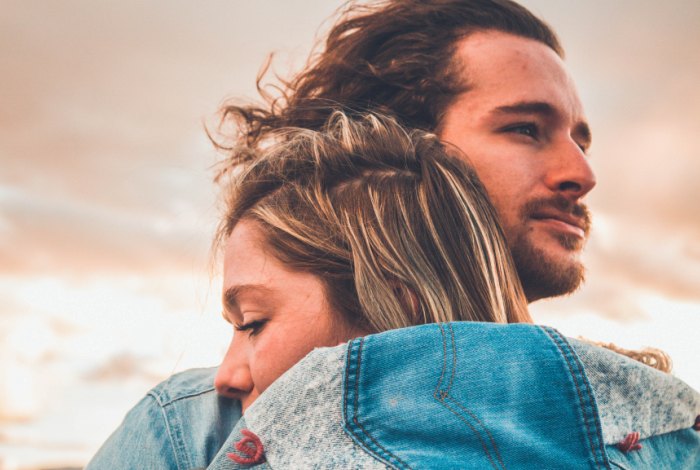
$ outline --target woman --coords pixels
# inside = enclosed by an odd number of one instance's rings
[[[624,460],[626,454],[613,455],[622,432],[629,451],[662,431],[682,433],[678,440],[692,437],[689,420],[700,404],[697,395],[680,384],[655,375],[653,391],[671,391],[684,400],[663,423],[631,420],[644,434],[637,435],[604,413],[625,404],[598,392],[607,379],[600,365],[639,372],[626,359],[597,348],[569,342],[553,330],[531,326],[526,303],[493,209],[480,183],[464,161],[451,157],[433,135],[417,131],[408,133],[390,119],[368,115],[356,122],[336,112],[322,132],[294,129],[276,131],[277,142],[260,151],[235,149],[221,176],[229,181],[224,192],[229,198],[217,240],[224,249],[224,316],[237,330],[214,382],[217,393],[231,400],[216,399],[205,371],[184,373],[157,387],[131,414],[92,463],[91,468],[223,468],[261,464],[267,459],[271,467],[375,468],[552,466],[575,467],[586,461],[596,467],[609,468],[613,458]],[[657,449],[678,449],[649,444],[655,462],[667,456]],[[527,323],[500,327],[495,323]]]
[[[281,142],[249,162],[230,184],[228,209],[217,238],[225,245],[224,272],[224,315],[242,334],[236,334],[215,381],[220,394],[242,400],[243,409],[278,376],[315,347],[335,345],[361,335],[427,323],[457,321],[530,322],[524,297],[494,212],[478,179],[466,164],[447,155],[435,136],[417,131],[409,134],[390,119],[371,116],[354,122],[341,113],[334,114],[323,132],[281,130]],[[246,152],[235,152],[231,164],[245,163]],[[285,349],[284,359],[269,350],[273,348]],[[311,331],[302,325],[316,325]]]

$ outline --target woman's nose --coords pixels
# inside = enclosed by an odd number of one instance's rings
[[[235,339],[233,339],[219,368],[215,379],[214,384],[218,394],[229,398],[233,398],[243,400],[252,390],[254,385],[252,379],[246,353],[236,348]]]

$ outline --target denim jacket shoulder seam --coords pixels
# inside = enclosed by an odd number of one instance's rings
[[[411,469],[408,465],[383,447],[366,431],[358,419],[359,371],[361,364],[362,350],[365,338],[353,339],[348,345],[345,360],[345,367],[343,389],[343,411],[344,431],[361,447],[372,457],[389,468],[398,468]],[[351,392],[352,397],[348,397]],[[392,457],[396,461],[391,461]]]
[[[458,419],[467,425],[477,437],[482,446],[482,448],[492,467],[498,470],[506,468],[501,457],[498,447],[492,435],[475,414],[450,394],[456,371],[456,350],[454,334],[451,323],[446,324],[450,331],[451,353],[452,365],[449,384],[446,390],[440,390],[446,367],[448,354],[446,344],[446,336],[442,323],[438,323],[442,338],[443,344],[443,363],[442,372],[433,394],[434,399],[435,399]],[[449,406],[447,402],[448,399],[471,418],[479,428],[476,427],[464,416]],[[479,429],[484,431],[492,448],[489,451],[489,446]],[[496,462],[490,452],[495,452]]]
[[[160,406],[161,414],[165,425],[165,429],[167,433],[171,448],[174,458],[178,470],[183,470],[181,463],[181,457],[177,447],[175,444],[175,440],[169,418],[167,414],[165,406]]]
[[[159,393],[158,387],[148,392],[148,395],[152,396],[156,401],[160,407],[166,407],[174,403],[185,399],[192,398],[216,391],[213,385],[202,390],[194,391],[189,391],[181,395],[179,394],[171,397],[166,393]]]
[[[601,459],[603,468],[611,468],[605,450],[595,397],[585,374],[585,370],[574,350],[563,335],[553,328],[544,326],[538,327],[547,335],[557,348],[562,356],[572,378],[579,400],[579,408],[583,415],[582,417],[595,465],[599,466],[599,459]],[[593,419],[592,423],[588,423],[588,418]],[[592,408],[588,411],[586,407]],[[582,383],[578,383],[579,378]]]

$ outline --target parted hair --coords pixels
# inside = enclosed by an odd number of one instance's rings
[[[467,163],[451,155],[433,134],[417,130],[407,131],[391,118],[368,114],[356,120],[336,111],[320,131],[295,128],[278,129],[276,142],[266,148],[243,147],[232,152],[221,173],[227,202],[217,239],[219,247],[241,220],[252,221],[259,227],[266,248],[290,269],[315,274],[324,284],[329,305],[353,325],[374,332],[427,323],[452,321],[529,322],[528,306],[495,212],[480,181]]]
[[[548,25],[522,6],[510,0],[389,0],[366,3],[351,2],[329,33],[323,50],[310,58],[305,68],[290,80],[282,80],[274,97],[261,83],[267,66],[258,78],[258,89],[265,100],[264,104],[243,106],[232,103],[224,107],[224,115],[243,125],[243,137],[251,145],[265,138],[271,132],[283,127],[299,127],[318,130],[326,123],[333,107],[340,108],[347,113],[377,112],[393,116],[405,127],[435,131],[446,108],[457,95],[469,89],[469,65],[454,59],[458,41],[476,31],[495,30],[542,42],[563,57],[563,50],[555,33]]]

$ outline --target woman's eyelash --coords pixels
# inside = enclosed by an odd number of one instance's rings
[[[234,327],[236,331],[248,331],[250,336],[253,336],[259,333],[265,324],[266,324],[267,320],[255,320],[244,324],[235,323]]]

